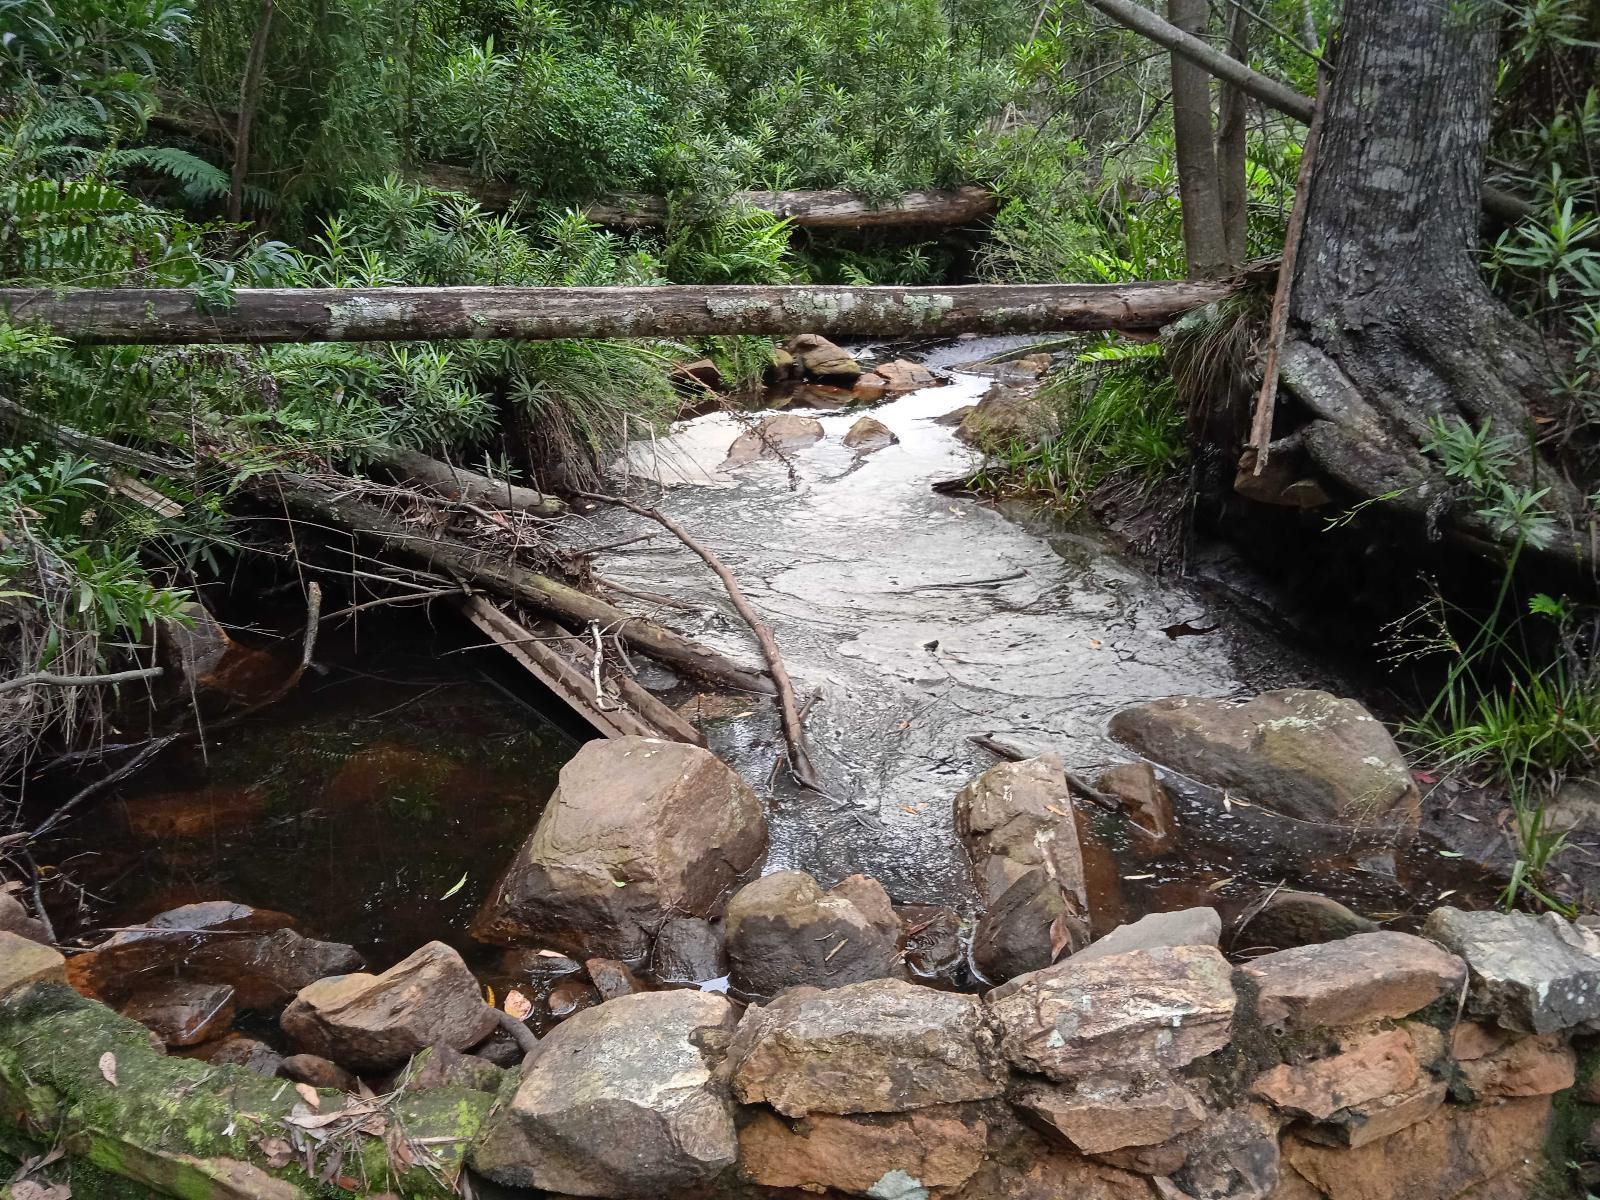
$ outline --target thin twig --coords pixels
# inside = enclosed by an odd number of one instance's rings
[[[100,792],[134,773],[182,735],[174,733],[166,735],[148,744],[142,751],[120,767],[83,788],[60,807],[25,837],[26,842],[36,842],[58,825],[74,810]]]
[[[106,685],[161,676],[165,673],[162,667],[150,667],[98,675],[60,675],[49,672],[35,672],[0,681],[0,693],[31,686],[58,686],[69,687]]]
[[[704,561],[721,580],[735,609],[750,627],[760,646],[777,693],[781,726],[788,747],[791,771],[796,781],[806,788],[821,791],[807,748],[804,730],[794,689],[775,639],[770,630],[747,600],[735,576],[717,556],[673,519],[658,510],[639,505],[627,499],[604,494],[579,491],[575,493],[583,499],[617,506],[658,522]]]

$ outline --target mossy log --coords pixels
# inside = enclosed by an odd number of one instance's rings
[[[60,1146],[71,1164],[88,1166],[87,1178],[111,1176],[157,1193],[192,1200],[290,1200],[317,1195],[393,1193],[413,1198],[452,1197],[464,1153],[495,1097],[454,1087],[402,1092],[377,1102],[357,1130],[333,1118],[317,1129],[305,1129],[307,1118],[327,1117],[356,1102],[342,1093],[323,1090],[315,1115],[292,1084],[235,1067],[165,1056],[142,1026],[58,983],[46,982],[17,989],[0,1001],[0,1152],[22,1159]],[[95,1193],[74,1174],[74,1194],[83,1199]],[[295,1137],[310,1150],[294,1150]]]

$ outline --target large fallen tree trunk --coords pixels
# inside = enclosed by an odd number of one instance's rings
[[[803,190],[753,190],[734,193],[728,203],[756,208],[807,228],[951,227],[966,224],[990,215],[997,206],[997,197],[985,187],[965,186],[957,188],[911,191],[881,205],[859,193],[843,189]],[[666,224],[670,210],[664,197],[639,193],[625,193],[606,197],[581,207],[585,217],[599,225],[627,229],[656,227]],[[506,210],[529,194],[515,184],[482,179],[458,168],[432,164],[421,171],[419,181],[432,188],[463,193],[491,209]]]
[[[209,344],[518,338],[529,339],[816,333],[877,336],[1094,330],[1154,330],[1192,309],[1230,295],[1233,283],[1172,281],[1119,284],[990,285],[950,287],[694,286],[569,288],[239,289],[226,311],[202,311],[191,292],[181,289],[0,289],[0,308],[10,319],[83,344]]]
[[[575,588],[503,558],[492,557],[459,542],[428,536],[368,503],[336,491],[308,477],[280,471],[260,478],[261,494],[286,504],[291,511],[312,516],[321,524],[370,541],[386,551],[421,563],[437,572],[529,606],[571,626],[585,628],[597,622],[606,636],[619,635],[631,648],[690,675],[715,684],[770,695],[775,686],[765,674],[745,668],[716,651],[644,618],[629,614]]]

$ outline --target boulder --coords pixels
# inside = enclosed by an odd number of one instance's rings
[[[292,1081],[306,1084],[314,1088],[355,1093],[360,1087],[359,1081],[349,1070],[317,1054],[302,1053],[290,1055],[281,1059],[277,1068],[277,1074]]]
[[[1459,1064],[1461,1081],[1479,1099],[1552,1095],[1574,1086],[1576,1079],[1576,1052],[1559,1034],[1516,1038],[1497,1050]]]
[[[1099,1154],[1164,1143],[1203,1124],[1209,1115],[1203,1103],[1189,1086],[1171,1078],[1157,1077],[1154,1081],[1136,1086],[1123,1081],[1081,1080],[1070,1090],[1047,1083],[1028,1083],[1011,1098],[1015,1105],[1061,1135],[1070,1146],[1084,1153]]]
[[[723,389],[723,378],[717,364],[711,358],[701,358],[690,362],[679,364],[673,368],[672,375],[676,382],[680,382],[695,392],[717,392]]]
[[[626,964],[613,959],[591,958],[584,963],[586,971],[603,1002],[644,990],[643,986]]]
[[[511,1096],[492,1114],[470,1153],[470,1165],[496,1183],[580,1196],[655,1197],[706,1183],[735,1161],[738,1149],[731,1101],[703,1048],[731,1029],[737,1017],[725,998],[704,992],[675,990],[623,997],[572,1017],[548,1035]]]
[[[1174,912],[1150,913],[1136,921],[1118,927],[1072,956],[1072,961],[1083,963],[1131,951],[1176,946],[1218,946],[1221,934],[1221,918],[1215,909],[1198,907]]]
[[[790,339],[785,348],[807,377],[827,382],[849,385],[863,373],[863,368],[849,353],[825,337],[815,334],[801,334]]]
[[[505,1072],[498,1066],[472,1054],[462,1054],[443,1042],[426,1049],[412,1059],[403,1081],[405,1087],[419,1089],[453,1087],[497,1094],[505,1079]]]
[[[0,931],[0,998],[35,983],[67,983],[66,960],[55,949],[9,931]]]
[[[961,1189],[939,1192],[941,1200],[1152,1200],[1153,1193],[1150,1179],[1090,1159],[1024,1127],[1006,1130],[1006,1151],[989,1155]],[[880,1195],[897,1195],[909,1200],[920,1200],[917,1192],[886,1193],[881,1191]]]
[[[1377,923],[1357,914],[1343,904],[1320,894],[1277,888],[1260,909],[1241,930],[1236,944],[1240,947],[1286,949],[1334,941],[1358,934],[1379,932]]]
[[[959,428],[970,414],[976,411],[976,405],[963,405],[931,420],[934,425],[949,428]]]
[[[1421,799],[1405,761],[1387,730],[1358,703],[1316,690],[1287,689],[1264,693],[1243,704],[1205,697],[1172,697],[1123,710],[1112,717],[1111,734],[1146,757],[1212,787],[1230,790],[1251,802],[1298,820],[1345,824],[1415,824]]]
[[[464,1050],[486,1039],[498,1024],[495,1012],[485,1003],[477,981],[456,952],[441,942],[431,942],[380,975],[357,973],[324,979],[304,987],[280,1018],[281,1027],[297,1049],[326,1057],[357,1071],[373,1071],[398,1066],[423,1048],[439,1042]]]
[[[1149,763],[1118,763],[1103,770],[1098,780],[1099,790],[1114,797],[1124,810],[1133,831],[1133,847],[1139,855],[1153,857],[1169,853],[1177,846],[1177,824],[1172,800]]]
[[[1368,1021],[1407,1016],[1460,989],[1465,977],[1466,964],[1424,939],[1404,933],[1385,931],[1352,936],[1337,942],[1283,950],[1245,963],[1242,969],[1258,990],[1257,1015],[1264,1024],[1293,1030],[1352,1025]]]
[[[997,901],[1011,885],[1034,868],[1041,868],[1059,883],[1080,914],[1087,915],[1087,893],[1070,792],[1059,755],[1048,753],[1031,759],[994,765],[960,791],[954,801],[955,824],[973,863],[980,892],[988,904]]]
[[[1303,1062],[1283,1063],[1257,1076],[1251,1093],[1291,1117],[1326,1122],[1340,1110],[1411,1091],[1419,1081],[1422,1070],[1410,1032],[1402,1027],[1367,1035],[1357,1034],[1341,1040],[1330,1055]]]
[[[729,448],[724,466],[736,466],[781,453],[802,449],[822,439],[824,435],[823,427],[816,419],[789,413],[777,413],[766,416],[752,429],[748,429],[737,437]]]
[[[758,1112],[739,1132],[740,1169],[745,1178],[762,1187],[910,1200],[928,1195],[928,1189],[958,1187],[972,1177],[984,1159],[989,1125],[980,1117],[958,1108],[935,1107],[904,1114],[852,1117],[817,1114],[801,1122],[788,1122],[768,1112]]]
[[[237,1065],[260,1076],[271,1077],[278,1075],[284,1057],[265,1043],[242,1034],[230,1032],[217,1039],[189,1048],[185,1054],[213,1065]]]
[[[1018,878],[979,919],[972,943],[972,960],[986,981],[996,984],[1048,966],[1061,956],[1084,944],[1089,936],[1088,925],[1074,899],[1044,868],[1037,866]],[[991,856],[990,863],[1003,860]]]
[[[1031,391],[996,383],[987,390],[974,408],[963,417],[956,432],[956,438],[987,452],[1002,451],[1013,445],[1034,445],[1049,432],[1052,422],[1049,406]]]
[[[1006,1083],[978,998],[880,978],[832,989],[793,988],[765,1007],[749,1009],[728,1052],[735,1095],[746,1104],[765,1103],[786,1116],[798,1117],[817,1112],[838,1114],[895,1112],[997,1097]]]
[[[854,423],[844,437],[843,444],[861,454],[867,454],[897,443],[900,439],[885,425],[871,416],[863,416]]]
[[[31,915],[20,901],[9,892],[0,892],[0,932],[7,932],[46,945],[50,945],[49,931],[44,923]]]
[[[889,383],[882,375],[870,370],[858,377],[851,388],[852,398],[867,403],[877,402],[889,394]]]
[[[1539,1033],[1556,1032],[1600,1019],[1600,960],[1573,945],[1580,935],[1573,929],[1570,938],[1562,936],[1568,925],[1547,923],[1526,913],[1470,912],[1442,906],[1429,915],[1423,927],[1424,934],[1461,956],[1470,971],[1469,1011],[1509,1029]]]
[[[167,981],[144,984],[120,1006],[120,1011],[152,1031],[169,1047],[193,1046],[221,1035],[228,1029],[236,1010],[234,989],[230,985]]]
[[[730,899],[724,924],[731,985],[749,996],[769,997],[793,985],[832,987],[893,975],[898,969],[899,924],[880,885],[870,880],[878,895],[867,898],[866,889],[847,882],[825,893],[812,876],[798,870],[771,874],[746,885]]]
[[[729,971],[721,930],[703,918],[672,918],[664,923],[654,942],[649,969],[656,979],[664,983],[702,983],[727,976]]]
[[[1071,959],[1011,981],[985,996],[987,1009],[1002,1031],[1002,1053],[1017,1068],[1063,1082],[1085,1075],[1123,1080],[1177,1069],[1228,1044],[1236,1001],[1228,963],[1213,946],[1177,946],[1128,953],[1081,963]]]
[[[362,958],[351,946],[305,938],[289,927],[293,920],[285,914],[222,901],[186,905],[151,917],[143,930],[119,932],[92,951],[74,957],[68,965],[69,981],[79,991],[114,1004],[122,1001],[145,980],[180,977],[188,982],[230,985],[239,1010],[275,1011],[315,980],[356,970],[362,965]]]
[[[761,804],[747,784],[709,750],[683,743],[627,737],[589,742],[561,770],[558,785],[536,827],[475,918],[472,936],[491,943],[549,946],[584,958],[598,956],[633,961],[642,959],[668,915],[707,917],[719,911],[723,896],[760,860],[766,849],[766,823]]]
[[[937,385],[941,381],[925,366],[900,358],[874,367],[874,371],[885,380],[891,393],[898,395]]]

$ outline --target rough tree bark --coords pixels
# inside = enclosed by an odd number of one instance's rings
[[[266,55],[276,0],[263,0],[261,14],[249,46],[247,61],[241,84],[239,112],[233,138],[233,159],[228,200],[228,220],[237,224],[242,219],[244,187],[248,171],[253,123],[264,79]]]
[[[1371,497],[1406,489],[1396,502],[1435,523],[1447,516],[1456,528],[1483,535],[1483,523],[1452,501],[1439,466],[1423,450],[1433,416],[1520,436],[1533,427],[1529,409],[1551,399],[1553,380],[1536,336],[1490,293],[1477,262],[1479,204],[1496,48],[1494,9],[1428,0],[1347,0],[1322,139],[1313,171],[1290,311],[1290,335],[1282,359],[1283,385],[1312,417],[1300,437],[1317,467],[1358,495]],[[1517,472],[1519,482],[1552,489],[1543,503],[1554,511],[1577,515],[1581,498],[1530,446]]]
[[[1190,279],[1217,278],[1227,273],[1229,256],[1225,239],[1215,142],[1213,136],[1209,73],[1177,52],[1171,55],[1172,108],[1185,252]],[[1208,0],[1169,0],[1168,11],[1172,25],[1194,36],[1204,35],[1209,11]]]
[[[1245,93],[1236,86],[1224,83],[1220,90],[1216,151],[1220,195],[1221,220],[1229,265],[1233,270],[1241,267],[1248,256],[1247,239],[1248,194],[1247,173],[1247,114]],[[1229,22],[1228,51],[1231,58],[1248,63],[1248,36],[1249,14],[1241,4],[1232,10]]]

